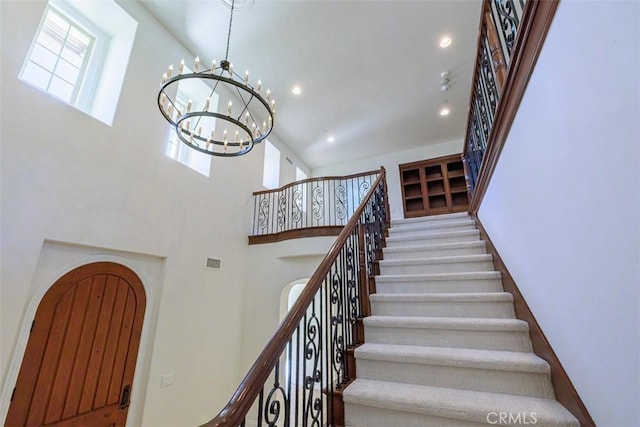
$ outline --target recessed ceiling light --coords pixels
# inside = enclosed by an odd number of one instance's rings
[[[300,87],[300,86],[295,85],[292,89],[292,93],[295,95],[300,95],[302,91]]]
[[[440,111],[440,116],[445,116],[449,115],[450,111],[448,107],[442,107]]]
[[[335,140],[333,136],[329,136],[327,139],[327,141],[331,143],[335,142]]]
[[[440,39],[439,45],[441,48],[445,48],[451,45],[452,41],[451,37],[445,36]]]

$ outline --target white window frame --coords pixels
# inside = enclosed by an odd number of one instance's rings
[[[47,89],[43,89],[23,77],[27,66],[31,61],[32,53],[37,44],[37,40],[42,31],[50,10],[58,14],[72,27],[74,27],[90,36],[92,40],[89,46],[87,56],[84,60],[77,79],[73,88],[73,92],[69,101],[61,100],[83,111],[90,109],[106,55],[110,40],[109,36],[81,13],[68,3],[62,0],[50,0],[43,14],[18,78],[56,98],[58,97]],[[57,60],[61,59],[62,50],[57,55]],[[53,76],[53,71],[46,70]]]

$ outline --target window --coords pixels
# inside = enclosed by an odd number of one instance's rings
[[[45,18],[40,28],[29,54],[21,75],[22,79],[70,104],[75,104],[82,81],[96,40],[95,36],[79,26],[65,15],[49,5],[45,13]]]
[[[269,189],[273,189],[279,187],[280,161],[280,151],[268,141],[265,141],[264,161],[263,178],[263,186]]]
[[[307,174],[303,171],[300,168],[296,167],[296,181],[304,180],[308,178]]]
[[[192,149],[182,142],[178,137],[172,128],[168,141],[166,151],[166,155],[178,161],[205,176],[210,177],[211,160],[211,156]],[[199,79],[185,79],[178,83],[175,107],[185,112],[187,103],[191,99],[197,99],[197,94],[210,91],[211,90],[206,83]],[[218,95],[214,92],[211,97],[210,104],[212,110],[216,110],[218,106]],[[194,105],[194,109],[203,109],[205,105]],[[184,72],[192,72],[186,66]]]
[[[137,27],[137,23],[113,0],[94,1],[90,2],[82,0],[49,0],[19,76],[21,80],[47,93],[109,125],[112,123]]]

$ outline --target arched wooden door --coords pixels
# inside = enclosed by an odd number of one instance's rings
[[[146,303],[144,288],[136,274],[124,266],[108,262],[99,262],[80,267],[64,275],[48,290],[38,307],[6,419],[6,426],[124,426],[126,419]]]

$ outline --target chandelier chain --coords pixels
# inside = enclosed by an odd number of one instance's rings
[[[234,8],[235,0],[232,0],[231,5],[231,10],[229,24],[228,35],[226,49],[225,57],[225,61],[228,61],[228,54],[229,50],[230,40],[232,25]]]

